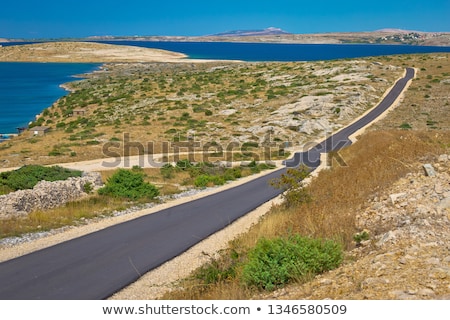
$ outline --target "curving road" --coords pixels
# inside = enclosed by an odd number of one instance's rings
[[[283,168],[272,173],[231,189],[187,203],[170,208],[53,246],[21,257],[0,263],[0,300],[34,300],[38,299],[53,300],[61,299],[70,300],[87,300],[104,299],[138,279],[143,274],[184,252],[205,238],[230,224],[237,219],[278,195],[280,191],[271,187],[268,182],[282,173],[287,169]],[[399,80],[378,106],[361,119],[320,143],[309,151],[295,154],[293,158],[285,163],[288,168],[304,163],[313,170],[319,166],[321,153],[337,150],[350,144],[349,136],[375,119],[391,106],[414,75],[414,69],[408,67],[405,77]]]
[[[317,168],[320,164],[320,154],[338,150],[352,143],[349,137],[372,122],[388,109],[392,105],[402,92],[409,81],[413,79],[415,75],[415,70],[412,68],[406,68],[406,73],[404,77],[398,80],[381,102],[363,117],[328,138],[306,152],[300,153],[296,153],[293,158],[286,162],[286,166],[291,167],[295,167],[302,163],[307,165],[312,168]]]

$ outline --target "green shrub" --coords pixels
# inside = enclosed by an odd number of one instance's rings
[[[177,161],[176,166],[179,168],[184,170],[185,169],[191,168],[194,165],[187,159],[183,159],[185,160],[181,160]]]
[[[48,153],[48,156],[57,156],[64,155],[62,154],[64,153],[59,150],[56,149],[51,151]]]
[[[91,182],[88,182],[84,184],[83,189],[85,193],[90,194],[91,194],[94,189],[94,187]]]
[[[70,177],[81,177],[81,171],[67,169],[59,166],[47,167],[36,165],[26,165],[17,170],[6,172],[0,174],[0,183],[7,186],[15,191],[17,190],[32,189],[38,182],[43,180],[48,181],[66,180]]]
[[[65,128],[66,124],[65,122],[59,122],[56,124],[56,128],[63,129],[61,128]]]
[[[225,180],[229,181],[238,179],[242,177],[242,172],[241,168],[237,167],[235,168],[229,168],[225,171],[223,176]]]
[[[199,175],[201,176],[197,176],[194,181],[194,185],[197,187],[206,187],[210,182],[210,176],[208,175]]]
[[[202,280],[203,283],[207,285],[214,284],[228,279],[232,279],[236,277],[236,268],[239,262],[239,255],[233,250],[230,254],[222,257],[219,260],[213,259],[208,263],[200,267],[194,274],[195,278]]]
[[[164,179],[169,179],[173,178],[174,174],[176,170],[176,168],[172,165],[170,163],[166,163],[163,167],[160,168],[160,172]]]
[[[358,246],[362,243],[360,242],[366,241],[370,239],[370,237],[369,233],[365,230],[363,232],[357,233],[353,236],[353,240],[355,241],[357,246]]]
[[[136,170],[130,170],[120,169],[108,179],[106,185],[97,191],[101,195],[106,195],[133,200],[148,199],[153,199],[159,195],[159,190],[153,185],[144,181],[144,173]]]
[[[312,239],[297,235],[288,238],[264,239],[259,240],[256,246],[249,252],[248,261],[244,264],[242,272],[242,280],[244,284],[266,290],[273,290],[291,281],[298,280],[306,280],[310,277],[338,267],[342,261],[343,257],[343,251],[341,245],[331,240]]]
[[[261,162],[263,163],[259,163],[258,166],[257,166],[260,171],[268,170],[270,169],[274,169],[275,167],[275,165],[267,163]]]
[[[260,146],[259,145],[257,142],[247,142],[243,143],[243,144],[241,148],[242,151],[246,151],[252,148],[256,148]]]
[[[412,126],[408,123],[402,123],[399,127],[402,129],[408,130],[406,129],[412,129]]]
[[[303,180],[309,175],[309,169],[305,166],[302,166],[294,168],[288,168],[287,171],[278,178],[271,180],[270,184],[276,188],[281,189],[283,192],[282,196],[284,200],[284,205],[288,207],[306,203],[311,201],[311,196],[307,189],[303,184]]]
[[[194,181],[194,185],[197,187],[206,187],[210,185],[222,185],[225,183],[225,179],[221,176],[213,175],[201,175],[197,177],[196,177]]]

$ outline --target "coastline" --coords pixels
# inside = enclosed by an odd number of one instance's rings
[[[181,53],[166,51],[167,50],[145,48],[132,46],[113,45],[85,42],[45,42],[41,43],[18,45],[8,46],[0,48],[0,61],[5,62],[57,62],[80,63],[99,63],[116,62],[120,63],[133,62],[173,62],[188,57]]]
[[[10,74],[0,79],[0,82],[6,84],[6,88],[2,87],[0,91],[0,95],[2,99],[0,106],[6,110],[5,122],[0,123],[0,134],[6,134],[17,137],[19,128],[27,128],[30,123],[36,120],[43,115],[44,110],[50,107],[65,95],[73,91],[70,87],[70,83],[78,80],[85,79],[85,76],[97,71],[100,64],[84,63],[58,63],[56,66],[52,63],[24,62],[18,62],[17,65],[13,62],[0,62],[0,65],[6,65],[6,67],[1,67],[5,74]],[[37,77],[32,76],[28,77],[28,73],[37,75]],[[91,67],[95,64],[95,68]]]
[[[102,67],[108,63],[206,63],[214,60],[204,59],[191,59],[185,54],[158,49],[118,45],[112,45],[84,42],[50,42],[46,43],[22,44],[0,47],[0,63],[39,63],[84,64],[92,64],[99,65],[94,70],[81,74],[70,74],[71,77],[78,78],[78,80],[85,79],[84,75],[88,75],[97,72],[103,72]],[[30,121],[37,119],[43,115],[44,110],[59,100],[65,94],[61,94],[54,100],[37,112],[30,116]],[[70,85],[74,80],[58,84],[58,87],[69,93],[74,92]],[[8,134],[1,132],[0,130],[0,134]]]

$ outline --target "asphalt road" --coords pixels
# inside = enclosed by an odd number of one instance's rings
[[[366,126],[377,118],[393,104],[405,87],[408,81],[414,78],[415,72],[414,68],[406,68],[406,75],[395,83],[395,84],[389,92],[378,105],[363,117],[328,138],[306,152],[300,153],[296,153],[293,158],[286,162],[286,166],[291,167],[295,167],[302,163],[307,165],[312,168],[317,168],[320,164],[320,154],[338,150],[352,143],[349,137],[360,129]]]
[[[228,190],[123,223],[14,259],[0,263],[0,300],[59,300],[90,300],[105,299],[136,280],[143,274],[179,255],[205,238],[222,229],[244,215],[266,202],[279,195],[280,191],[270,186],[269,180],[280,176],[287,168],[283,168],[268,175]],[[408,68],[406,76],[397,82],[390,92],[379,105],[363,118],[322,142],[307,152],[296,154],[291,160],[286,162],[286,166],[291,167],[304,163],[314,170],[320,163],[320,153],[336,150],[350,144],[349,136],[372,121],[392,104],[404,88],[406,84],[414,75],[414,69]]]

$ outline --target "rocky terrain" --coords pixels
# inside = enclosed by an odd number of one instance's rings
[[[199,152],[209,143],[225,150],[237,142],[242,151],[262,152],[269,145],[275,153],[286,141],[297,148],[311,141],[343,127],[375,105],[391,85],[404,74],[404,68],[396,66],[382,58],[334,61],[299,63],[228,63],[222,62],[195,64],[148,63],[106,64],[100,71],[86,75],[87,79],[68,84],[73,92],[56,102],[39,116],[35,123],[39,125],[47,125],[53,129],[43,137],[31,137],[29,133],[25,133],[0,146],[0,167],[7,168],[32,163],[46,164],[89,160],[104,158],[103,145],[111,141],[125,144],[124,133],[129,133],[130,139],[147,147],[149,141],[155,141],[152,153],[162,153],[161,143],[167,141],[186,141],[193,138],[200,143]],[[72,110],[83,110],[79,118],[71,116]],[[254,150],[242,150],[253,146]]]
[[[450,299],[450,156],[445,154],[431,163],[436,176],[428,176],[422,166],[414,167],[406,177],[401,179],[388,190],[373,197],[357,217],[357,225],[361,232],[366,231],[370,239],[361,241],[360,246],[349,252],[346,263],[337,269],[317,277],[312,281],[304,285],[295,285],[258,298],[269,299],[352,299],[362,300],[393,299],[397,300],[412,299]]]

